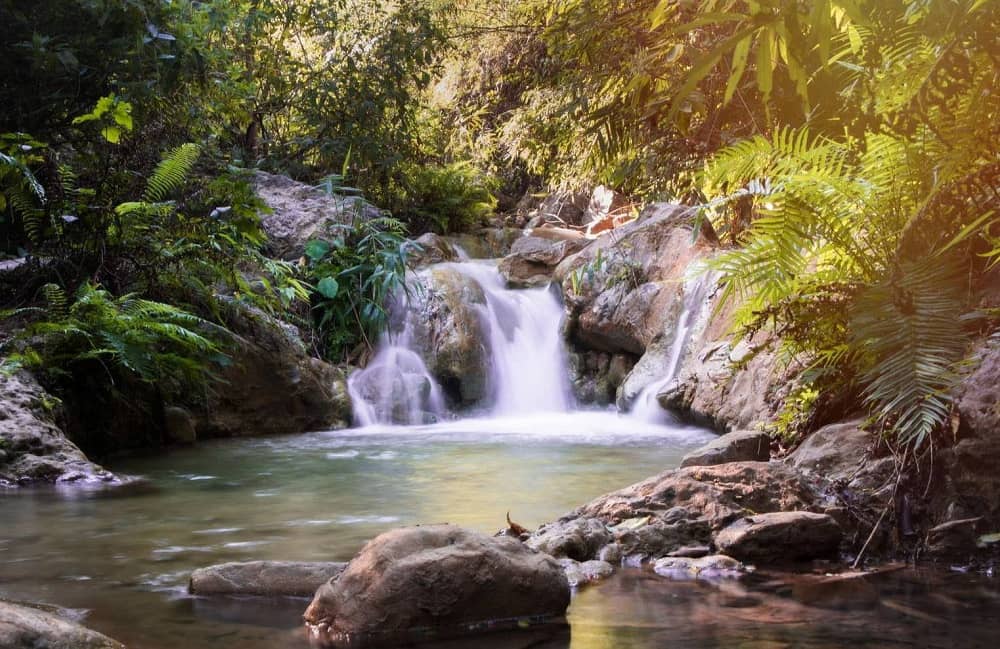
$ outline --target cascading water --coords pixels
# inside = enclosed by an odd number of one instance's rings
[[[508,290],[494,264],[467,261],[439,265],[452,269],[477,283],[485,295],[485,304],[476,307],[490,361],[491,415],[504,416],[543,412],[567,412],[573,405],[564,348],[560,333],[563,309],[557,295],[547,288]],[[354,373],[347,382],[355,410],[355,425],[366,426],[381,423],[423,424],[437,420],[446,413],[443,391],[428,370],[414,343],[411,323],[407,322],[400,331],[384,334],[375,356],[365,369]]]
[[[395,422],[413,425],[427,423],[436,420],[445,414],[445,404],[441,389],[428,370],[421,356],[412,349],[412,326],[407,322],[399,333],[383,335],[375,356],[365,369],[353,374],[348,381],[348,388],[354,407],[355,424],[366,427],[381,422]]]
[[[484,291],[486,303],[480,311],[488,337],[491,360],[491,383],[494,392],[493,415],[514,415],[537,412],[566,412],[573,404],[568,379],[568,369],[560,331],[564,308],[555,293],[548,288],[520,289],[507,289],[502,277],[493,265],[478,263],[451,264],[459,272],[475,280]]]
[[[659,404],[657,396],[667,385],[677,377],[684,354],[688,347],[694,331],[701,322],[708,295],[715,282],[715,275],[711,273],[699,273],[684,284],[682,310],[678,318],[673,337],[668,353],[663,377],[646,386],[637,396],[630,413],[635,417],[649,423],[666,423],[670,421],[670,416]]]

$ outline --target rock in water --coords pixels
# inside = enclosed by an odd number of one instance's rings
[[[189,592],[200,595],[237,595],[290,596],[311,597],[321,585],[340,575],[346,567],[346,563],[325,562],[251,561],[226,563],[195,570],[190,579]]]
[[[42,610],[0,600],[0,647],[7,649],[125,649],[123,645],[101,634],[86,628],[74,622]]]
[[[570,588],[560,564],[549,556],[532,550],[519,541],[508,537],[488,537],[450,524],[394,529],[370,541],[337,579],[321,586],[304,615],[312,639],[333,646],[354,642],[390,643],[406,638],[456,635],[517,625],[526,621],[550,619],[564,615],[570,601]]]
[[[842,537],[842,531],[834,519],[828,515],[804,511],[785,511],[749,516],[739,519],[715,535],[714,541],[720,551],[741,560],[771,562],[779,562],[793,560],[805,560],[831,556],[836,552]]]

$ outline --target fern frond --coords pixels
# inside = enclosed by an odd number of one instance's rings
[[[168,195],[178,189],[184,184],[200,153],[200,147],[193,143],[186,143],[168,152],[157,166],[153,173],[148,180],[143,199],[145,203],[158,203],[165,200]]]

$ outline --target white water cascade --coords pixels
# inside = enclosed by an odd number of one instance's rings
[[[671,417],[659,404],[657,396],[667,385],[677,377],[684,354],[688,348],[694,331],[702,324],[705,307],[710,290],[714,286],[716,277],[714,273],[699,273],[685,283],[683,294],[682,310],[678,317],[662,378],[651,383],[642,389],[635,399],[631,412],[634,417],[649,423],[668,423]]]
[[[477,307],[484,341],[489,354],[490,415],[505,416],[545,412],[568,412],[573,405],[564,347],[560,332],[563,310],[559,297],[548,288],[508,289],[493,263],[465,262],[442,264],[475,281],[483,289],[485,304]],[[401,330],[383,335],[375,356],[365,369],[354,373],[347,382],[355,411],[355,424],[362,427],[382,423],[424,424],[436,421],[447,414],[443,391],[428,370],[418,350],[414,348],[411,325],[405,324]]]

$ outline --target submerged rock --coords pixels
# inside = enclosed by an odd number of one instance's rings
[[[272,596],[312,596],[320,586],[340,575],[346,567],[346,563],[334,562],[252,561],[225,563],[195,570],[190,577],[189,592],[199,595],[249,595]]]
[[[119,481],[114,475],[88,460],[82,451],[66,437],[55,422],[60,406],[59,401],[46,392],[30,374],[22,371],[12,375],[0,374],[0,485],[26,485],[36,483],[109,483]]]
[[[714,542],[720,551],[742,560],[769,562],[780,562],[828,557],[836,553],[842,538],[841,528],[831,516],[807,511],[781,511],[742,517],[714,535]]]
[[[717,554],[697,558],[681,557],[667,557],[657,560],[654,565],[654,570],[657,574],[672,579],[684,580],[693,579],[703,579],[708,580],[724,578],[735,578],[746,572],[746,567],[737,560],[725,555]]]
[[[714,465],[740,461],[767,461],[770,457],[770,438],[767,433],[756,431],[739,431],[723,435],[703,446],[685,455],[681,463],[681,467]]]
[[[124,649],[124,645],[101,634],[55,614],[31,607],[0,600],[0,647],[7,649]]]
[[[449,524],[391,530],[369,542],[338,578],[321,586],[304,615],[312,639],[335,645],[349,641],[393,642],[405,638],[453,635],[517,625],[519,620],[562,617],[570,602],[570,587],[560,564],[547,555],[533,551],[515,538],[488,537]]]

